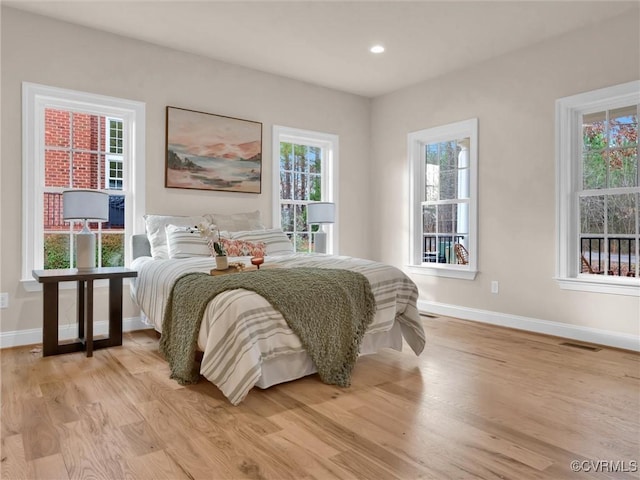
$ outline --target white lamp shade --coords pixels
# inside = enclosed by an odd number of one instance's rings
[[[307,205],[307,220],[308,224],[318,224],[335,223],[335,204],[331,202],[313,202],[308,204]]]
[[[107,193],[94,190],[68,190],[63,192],[63,220],[80,220],[107,221],[109,218],[109,196]]]

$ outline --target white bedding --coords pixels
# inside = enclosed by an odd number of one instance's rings
[[[289,328],[281,314],[270,306],[264,298],[253,292],[245,290],[231,290],[216,296],[209,304],[205,312],[198,337],[198,348],[204,352],[200,372],[206,378],[217,386],[233,405],[240,403],[253,386],[265,387],[314,373],[315,369],[298,338]],[[342,268],[362,273],[369,280],[377,305],[376,315],[363,340],[360,354],[376,352],[385,346],[401,350],[403,336],[414,352],[420,355],[425,343],[424,332],[416,306],[418,292],[414,283],[402,272],[394,267],[354,257],[305,254],[292,254],[265,257],[266,264],[281,267],[303,267]],[[140,257],[133,261],[131,268],[138,270],[138,276],[132,284],[132,297],[157,331],[161,332],[166,300],[176,279],[185,273],[195,271],[208,272],[216,265],[212,258],[191,258],[176,260],[154,260],[149,257]],[[232,258],[228,260],[249,262],[246,257]]]

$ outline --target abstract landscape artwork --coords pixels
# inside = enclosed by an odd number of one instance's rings
[[[166,188],[175,188],[209,190],[249,193],[261,193],[262,139],[262,123],[168,106],[166,110],[166,163],[165,184]]]

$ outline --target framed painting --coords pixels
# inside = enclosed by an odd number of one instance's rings
[[[262,147],[262,123],[258,122],[167,106],[166,111],[166,160],[165,187],[170,188],[209,190],[249,193],[261,193]]]

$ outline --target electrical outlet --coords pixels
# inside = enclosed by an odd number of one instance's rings
[[[9,302],[8,292],[3,292],[1,293],[0,294],[0,308],[3,309],[8,308]]]
[[[491,284],[491,293],[496,294],[500,293],[499,292],[499,282],[497,281],[492,281]]]

